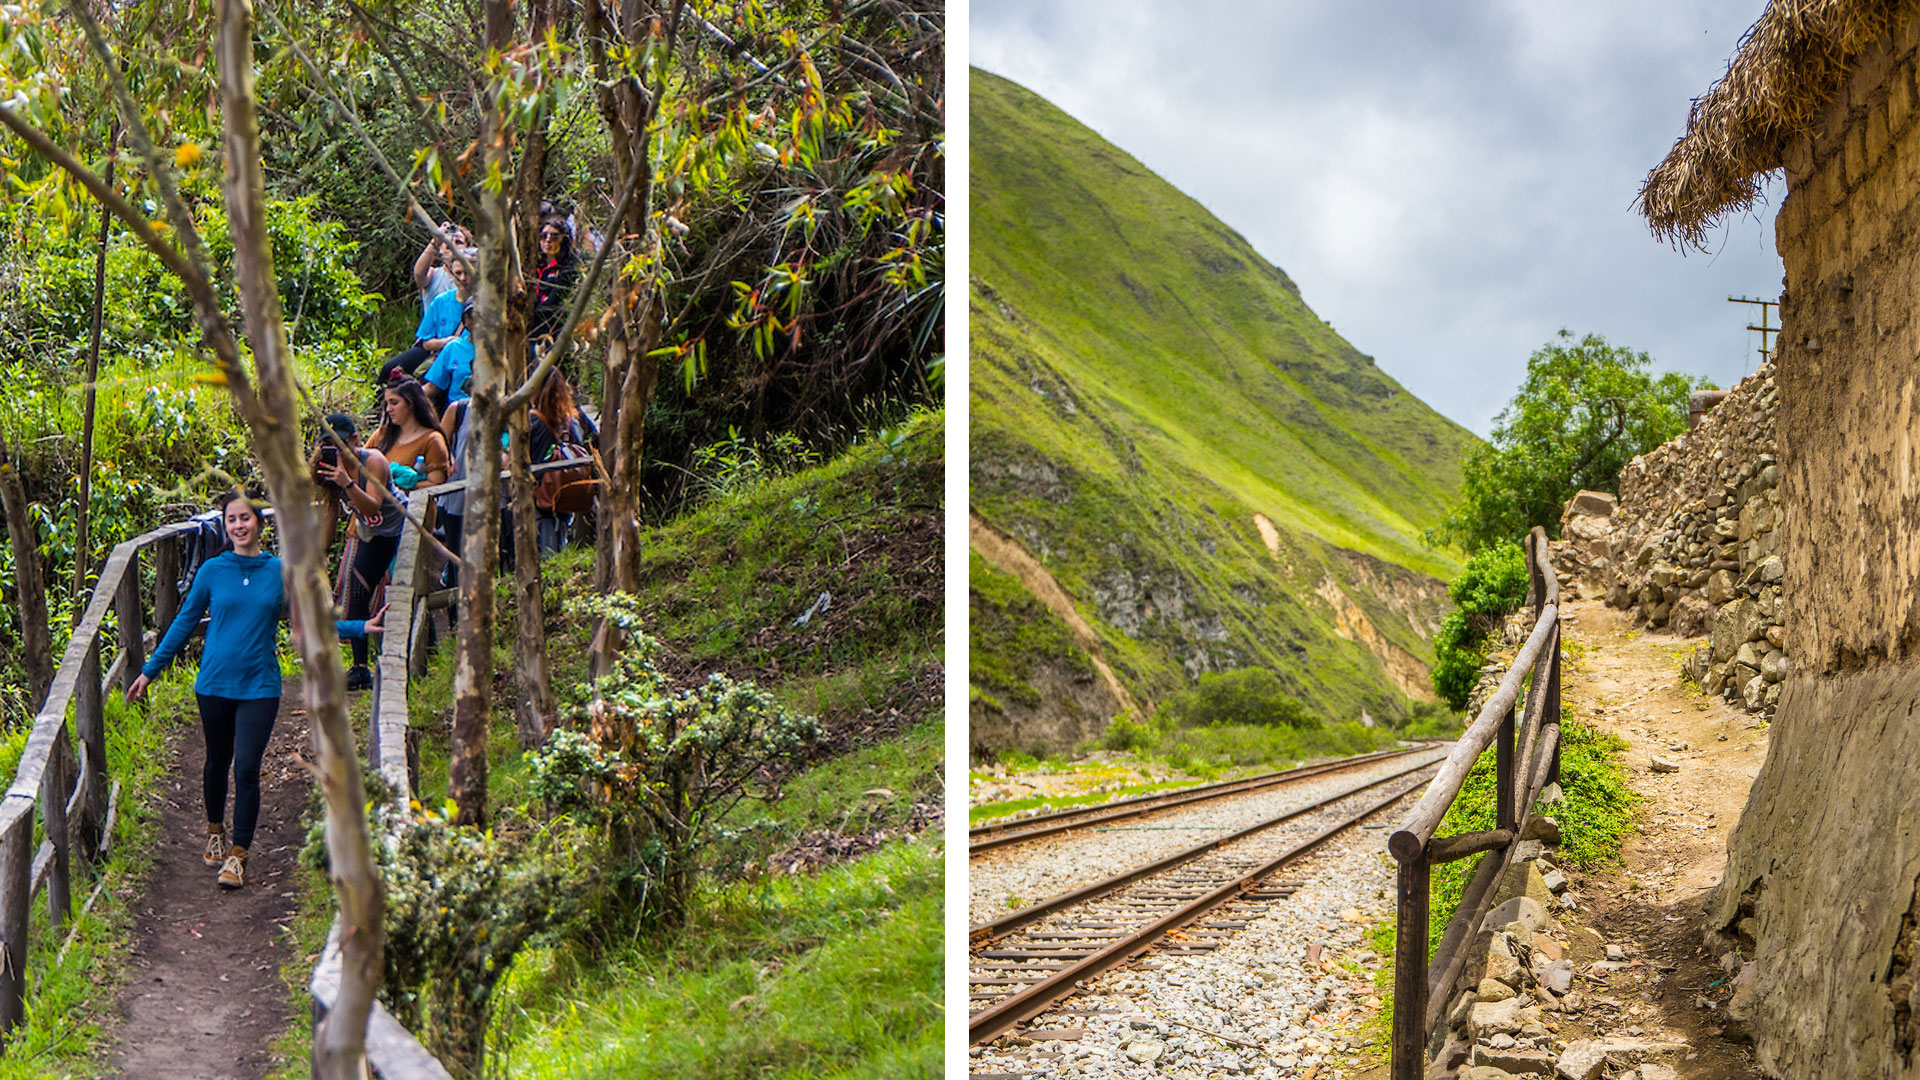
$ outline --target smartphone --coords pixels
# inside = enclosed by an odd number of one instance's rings
[[[320,449],[319,458],[321,463],[328,468],[335,467],[338,463],[338,448],[330,444],[324,446]]]

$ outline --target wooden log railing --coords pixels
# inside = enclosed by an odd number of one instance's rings
[[[1530,583],[1528,602],[1536,616],[1534,629],[1496,690],[1460,738],[1421,799],[1389,839],[1389,850],[1398,863],[1395,996],[1390,1077],[1394,1080],[1419,1080],[1424,1074],[1430,1036],[1461,973],[1541,789],[1559,778],[1560,676],[1558,582],[1548,558],[1546,532],[1536,526],[1525,540]],[[1433,836],[1476,761],[1491,743],[1496,753],[1496,828],[1440,838]],[[1484,855],[1429,962],[1429,890],[1432,865]],[[1529,675],[1531,683],[1517,721],[1515,708]]]

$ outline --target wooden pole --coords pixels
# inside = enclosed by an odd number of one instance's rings
[[[0,835],[0,947],[5,950],[0,956],[0,1037],[10,1032],[24,1021],[27,971],[31,865],[34,853],[32,823],[33,800],[29,797],[10,796],[0,802],[10,823]]]
[[[169,537],[156,542],[153,547],[156,572],[155,614],[154,625],[162,635],[168,630],[178,613],[181,597],[178,586],[181,575],[181,540],[177,537]]]
[[[1503,716],[1496,739],[1496,766],[1497,780],[1496,795],[1497,829],[1518,831],[1515,791],[1515,709],[1510,705]]]
[[[91,774],[88,820],[90,830],[105,820],[107,795],[105,782],[106,740],[103,710],[99,643],[96,636],[85,656],[75,689],[75,731],[78,738],[87,747],[86,766]]]
[[[1428,982],[1429,865],[1424,852],[1399,864],[1397,886],[1394,1013],[1391,1055],[1391,1080],[1422,1080],[1425,1069],[1426,1025]]]
[[[144,611],[140,593],[140,553],[137,548],[129,554],[117,589],[115,602],[118,619],[118,642],[123,661],[120,666],[120,687],[123,693],[130,688],[139,675],[145,661],[144,646]]]
[[[54,741],[42,782],[41,799],[43,820],[46,837],[51,846],[51,864],[47,888],[50,926],[57,929],[65,925],[71,915],[70,882],[69,825],[66,808],[71,789],[70,748],[66,733],[63,727]]]

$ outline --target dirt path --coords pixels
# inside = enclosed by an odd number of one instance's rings
[[[1571,920],[1589,929],[1574,934],[1574,958],[1583,972],[1605,943],[1623,946],[1631,965],[1598,983],[1582,979],[1591,1004],[1560,1038],[1577,1038],[1586,1034],[1668,1036],[1685,1040],[1695,1052],[1672,1065],[1681,1080],[1714,1080],[1761,1075],[1725,1020],[1729,974],[1702,950],[1703,900],[1722,872],[1727,843],[1767,749],[1767,733],[1754,716],[1701,693],[1679,678],[1680,659],[1701,640],[1635,631],[1626,615],[1591,599],[1566,604],[1568,651],[1573,660],[1564,677],[1563,698],[1574,715],[1626,740],[1628,784],[1644,798],[1636,832],[1624,846],[1624,865],[1596,875],[1570,874],[1581,910]],[[1655,754],[1679,766],[1677,772],[1655,773],[1649,768]]]
[[[272,1043],[291,1019],[281,968],[291,957],[287,925],[296,911],[294,862],[303,840],[300,820],[307,802],[308,776],[294,758],[309,746],[307,716],[296,685],[289,684],[262,767],[262,805],[245,887],[229,893],[216,887],[216,871],[203,866],[204,814],[200,783],[205,747],[197,725],[176,739],[161,808],[161,831],[152,875],[136,905],[133,951],[113,1037],[112,1069],[130,1080],[249,1080],[263,1076],[273,1063]]]

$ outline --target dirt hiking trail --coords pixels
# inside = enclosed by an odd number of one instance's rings
[[[1575,985],[1590,1001],[1578,1019],[1563,1026],[1560,1039],[1621,1035],[1673,1038],[1690,1044],[1693,1052],[1670,1065],[1680,1080],[1723,1080],[1760,1076],[1737,1024],[1729,1025],[1724,1008],[1732,992],[1729,974],[1703,946],[1704,900],[1723,870],[1727,844],[1767,750],[1767,731],[1756,717],[1680,680],[1680,660],[1703,640],[1637,631],[1626,614],[1595,600],[1569,600],[1562,605],[1568,659],[1563,678],[1563,701],[1572,716],[1620,737],[1630,745],[1623,757],[1629,785],[1644,798],[1623,851],[1623,864],[1592,875],[1568,871],[1580,910],[1564,914],[1580,979]],[[1608,974],[1588,972],[1608,944],[1622,946],[1630,966]],[[1651,771],[1654,756],[1679,767],[1673,772]]]
[[[206,748],[197,721],[177,732],[160,794],[160,821],[153,868],[134,907],[133,949],[115,1023],[109,1025],[111,1073],[134,1080],[256,1080],[275,1064],[272,1044],[292,1019],[281,968],[292,959],[289,924],[296,912],[296,858],[304,837],[300,820],[308,799],[308,775],[295,756],[306,753],[310,740],[301,687],[289,682],[261,768],[261,810],[243,888],[224,892],[215,883],[217,871],[202,864],[206,822],[200,783]]]

